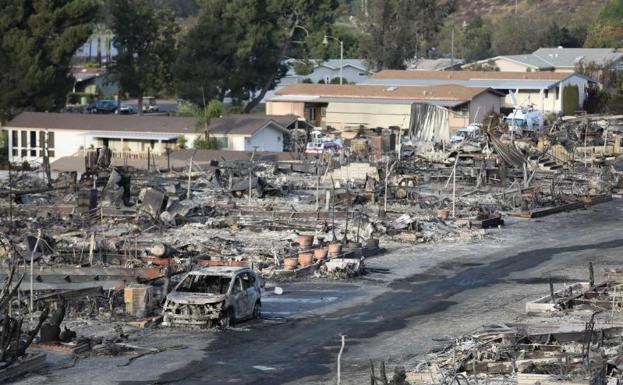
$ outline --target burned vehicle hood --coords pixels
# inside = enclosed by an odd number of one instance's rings
[[[225,301],[226,295],[222,294],[202,293],[178,292],[173,292],[167,295],[167,299],[170,301],[181,304],[192,304],[197,305],[217,303]]]

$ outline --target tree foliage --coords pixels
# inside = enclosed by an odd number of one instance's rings
[[[148,0],[112,0],[111,8],[112,14],[111,26],[115,35],[114,44],[118,51],[116,62],[112,68],[112,73],[119,83],[122,92],[139,100],[139,115],[142,111],[142,98],[148,93],[158,93],[172,88],[172,79],[171,64],[175,59],[175,35],[179,31],[179,27],[175,20],[173,12],[160,1]]]
[[[283,60],[295,41],[301,41],[307,38],[305,31],[323,31],[332,23],[337,2],[333,0],[205,0],[196,23],[183,39],[175,70],[178,96],[199,106],[204,98],[221,100],[227,95],[240,103],[247,101],[245,111],[251,111],[264,96],[267,91],[275,86],[279,79],[285,75],[287,69],[283,64]]]
[[[444,56],[452,52],[452,35],[454,29],[454,57],[470,62],[486,58],[491,56],[491,39],[492,29],[490,24],[478,16],[464,26],[458,26],[452,21],[446,23],[440,32],[441,38],[438,49]]]
[[[418,47],[423,47],[425,42],[431,40],[435,35],[446,16],[451,12],[453,3],[437,0],[369,0],[361,16],[363,29],[366,34],[361,44],[362,53],[369,63],[378,69],[401,69],[405,67],[405,62],[415,57]]]
[[[575,115],[577,110],[579,106],[579,90],[577,85],[569,85],[564,87],[562,92],[563,102],[563,115]]]
[[[92,21],[98,9],[98,2],[94,0],[56,0],[40,1],[18,0],[0,0],[0,91],[0,121],[7,120],[22,110],[29,109],[40,111],[52,111],[64,106],[66,94],[71,90],[73,82],[70,73],[70,65],[73,54],[91,35]]]
[[[593,21],[589,29],[587,40],[585,46],[590,47],[615,48],[623,46],[623,0],[608,0],[600,10],[597,16]]]

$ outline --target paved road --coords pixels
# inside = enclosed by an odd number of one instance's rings
[[[248,325],[250,331],[231,330],[221,333],[212,341],[207,344],[205,358],[189,360],[183,368],[162,375],[156,383],[213,384],[258,384],[319,383],[319,378],[331,378],[340,334],[348,335],[350,349],[369,350],[371,355],[380,356],[371,343],[381,335],[391,335],[439,318],[439,323],[461,322],[444,318],[444,314],[458,303],[453,299],[466,292],[477,291],[496,297],[498,287],[512,277],[522,279],[522,273],[532,269],[582,264],[587,256],[623,250],[623,238],[619,235],[621,210],[619,202],[612,202],[590,211],[558,216],[505,230],[517,232],[514,245],[512,241],[493,253],[478,245],[473,245],[464,250],[463,255],[471,258],[471,264],[446,264],[443,275],[439,275],[439,266],[430,269],[430,274],[419,274],[392,282],[389,290],[366,304],[339,310],[327,315],[291,320],[283,323],[267,322]]]

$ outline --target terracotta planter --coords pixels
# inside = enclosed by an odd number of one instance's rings
[[[299,246],[301,250],[310,250],[314,240],[314,236],[310,235],[300,234],[298,237]]]
[[[303,266],[308,266],[312,264],[313,262],[313,258],[314,254],[309,252],[303,252],[298,254],[298,263],[302,265]]]
[[[438,212],[438,216],[441,220],[445,220],[448,219],[449,215],[449,210],[444,208],[445,209],[439,209]]]
[[[294,257],[288,257],[284,258],[284,266],[286,270],[295,270],[298,264],[298,258]]]
[[[331,257],[335,257],[341,254],[342,249],[342,245],[338,243],[332,243],[334,244],[329,244],[328,249],[328,255]]]
[[[316,248],[314,251],[314,256],[317,261],[321,261],[327,258],[327,250],[324,248]]]

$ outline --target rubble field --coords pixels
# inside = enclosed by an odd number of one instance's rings
[[[106,148],[91,150],[74,160],[83,164],[80,171],[52,171],[16,164],[0,175],[0,275],[4,281],[0,301],[3,314],[0,339],[0,379],[13,379],[48,370],[46,380],[86,363],[132,368],[147,355],[158,361],[171,357],[167,373],[188,368],[177,356],[208,357],[195,340],[199,336],[217,344],[243,342],[237,334],[275,333],[291,324],[295,329],[316,319],[338,330],[345,325],[326,317],[335,313],[351,319],[361,305],[374,315],[382,305],[404,314],[387,323],[375,317],[362,331],[362,336],[407,328],[407,320],[426,313],[412,297],[438,298],[451,285],[447,298],[462,294],[458,287],[474,291],[534,266],[522,265],[524,258],[537,264],[548,262],[547,252],[572,239],[599,238],[597,231],[612,221],[613,211],[619,211],[622,125],[618,117],[586,117],[560,120],[545,131],[516,137],[494,129],[451,145],[403,140],[399,151],[361,146],[367,136],[387,133],[363,133],[356,145],[339,154],[296,154],[278,159],[257,154],[229,159],[195,151],[173,152],[174,164],[153,157],[142,168],[119,163]],[[549,375],[553,369],[534,368],[521,372],[513,360],[524,351],[553,341],[515,321],[502,321],[456,344],[404,371],[407,381],[437,383],[481,381],[480,375],[496,374],[499,381],[550,381],[544,378],[515,376],[519,373]],[[579,307],[613,304],[608,310],[614,318],[621,290],[616,284],[619,266],[608,266],[613,269],[603,282],[593,272],[588,283],[569,282],[569,286],[531,298],[532,308],[558,314]],[[617,345],[618,335],[594,348],[587,331],[580,357],[549,356],[566,364],[561,371],[572,378],[619,379],[617,370],[595,371],[619,356],[603,346]],[[512,245],[517,253],[498,265],[482,257]],[[577,351],[577,336],[564,335],[572,344],[541,347],[548,351]],[[400,381],[380,372],[378,361],[371,377],[380,384]],[[163,318],[165,306],[171,319],[182,318],[195,327],[176,327]],[[593,362],[586,352],[593,351],[608,359]],[[318,348],[329,343],[327,335],[310,345]],[[421,293],[414,288],[430,280],[435,283]],[[453,300],[429,306],[452,309]],[[310,376],[321,370],[313,365]],[[347,374],[357,377],[351,366]],[[394,305],[403,296],[410,299]],[[583,217],[589,224],[582,230]]]

